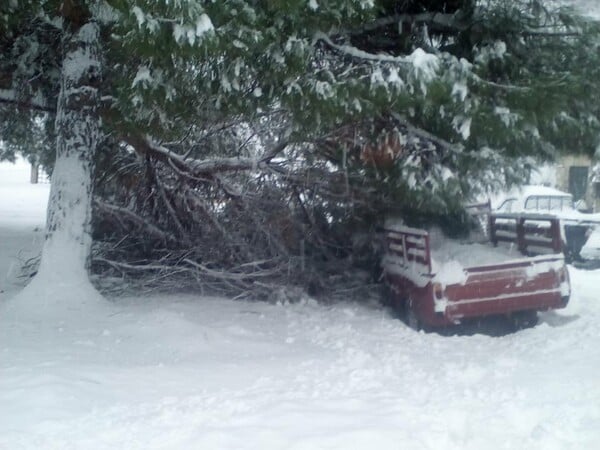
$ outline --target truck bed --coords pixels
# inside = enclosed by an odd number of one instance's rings
[[[483,242],[472,240],[453,240],[445,238],[442,232],[434,229],[429,231],[431,262],[431,272],[439,279],[446,284],[460,281],[462,277],[455,279],[460,270],[475,267],[496,265],[525,258],[519,251],[516,245],[507,244],[494,247],[490,242]]]
[[[464,318],[500,314],[511,314],[521,311],[533,311],[564,307],[570,295],[570,285],[563,254],[555,252],[559,247],[560,231],[555,219],[547,219],[548,223],[541,223],[537,216],[534,224],[519,222],[512,240],[507,236],[500,236],[500,245],[456,241],[442,238],[436,230],[429,232],[418,229],[386,224],[388,249],[384,261],[384,273],[392,292],[393,302],[405,311],[408,307],[423,323],[430,325],[440,325],[452,323]],[[531,256],[529,248],[535,249],[538,254]]]

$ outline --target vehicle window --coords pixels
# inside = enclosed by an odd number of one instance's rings
[[[546,196],[541,196],[539,197],[538,198],[537,205],[537,209],[540,210],[549,210],[550,208],[550,197]]]
[[[532,196],[528,197],[524,205],[525,209],[536,209],[538,208],[537,204],[538,200],[538,197],[536,196]]]
[[[566,206],[562,203],[566,201],[564,197],[550,197],[550,208],[548,209],[555,210],[561,210]]]
[[[506,199],[498,208],[498,210],[502,212],[508,212],[506,213],[512,212],[516,199]]]
[[[563,200],[563,209],[574,209],[574,202],[572,198],[573,197],[564,197]]]

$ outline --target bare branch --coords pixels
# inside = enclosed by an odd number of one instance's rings
[[[15,91],[11,89],[0,89],[0,103],[11,104],[18,106],[22,108],[45,112],[56,113],[56,108],[48,105],[47,103],[40,99],[31,99],[25,100],[19,99]]]
[[[116,268],[123,269],[138,271],[167,271],[171,272],[176,270],[179,271],[188,271],[191,269],[183,269],[179,267],[169,265],[147,264],[141,264],[137,265],[114,261],[105,259],[106,258],[95,257],[93,262],[101,262]]]
[[[278,273],[278,270],[266,270],[256,271],[249,273],[234,273],[230,271],[224,271],[214,270],[209,268],[202,264],[196,262],[189,259],[182,260],[199,270],[204,274],[216,278],[226,280],[235,280],[239,281],[263,277],[267,277]]]
[[[154,169],[153,173],[158,191],[161,198],[178,231],[184,242],[184,243],[188,244],[192,243],[189,236],[178,217],[178,216],[170,200],[167,196],[164,186],[157,173]]]
[[[124,217],[126,219],[141,227],[152,236],[164,242],[175,240],[173,236],[168,234],[138,215],[126,208],[111,204],[95,199],[94,201],[95,205],[107,213],[112,214],[117,214]]]

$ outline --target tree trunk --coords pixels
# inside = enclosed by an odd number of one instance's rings
[[[47,214],[46,237],[39,269],[34,279],[14,300],[13,305],[17,314],[29,316],[38,313],[44,318],[53,316],[57,318],[68,316],[65,310],[89,313],[91,304],[99,305],[101,297],[91,284],[87,273],[91,248],[91,210],[94,155],[101,136],[99,110],[99,94],[98,89],[102,66],[101,49],[98,26],[93,23],[87,23],[72,32],[66,31],[63,40],[63,60],[60,89],[55,126],[57,138],[57,156],[53,173]]]
[[[37,184],[39,181],[39,164],[37,163],[31,163],[30,172],[30,183],[33,184]]]
[[[55,271],[59,268],[62,272],[85,275],[88,266],[91,246],[91,215],[92,183],[94,156],[100,136],[99,97],[98,87],[101,71],[101,56],[98,25],[89,22],[72,34],[67,34],[63,42],[64,54],[60,91],[55,125],[57,138],[56,164],[53,172],[47,219],[47,232],[40,271],[47,269]]]

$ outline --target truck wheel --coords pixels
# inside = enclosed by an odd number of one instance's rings
[[[393,305],[393,294],[392,290],[386,281],[382,284],[381,295],[380,301],[382,305],[388,307]]]
[[[512,325],[515,330],[519,330],[523,329],[530,328],[536,325],[538,321],[538,316],[536,311],[528,310],[530,311],[519,311],[511,314],[510,318]]]
[[[418,331],[422,329],[422,326],[420,321],[416,314],[413,301],[410,298],[406,303],[406,322],[409,327],[414,330]]]

